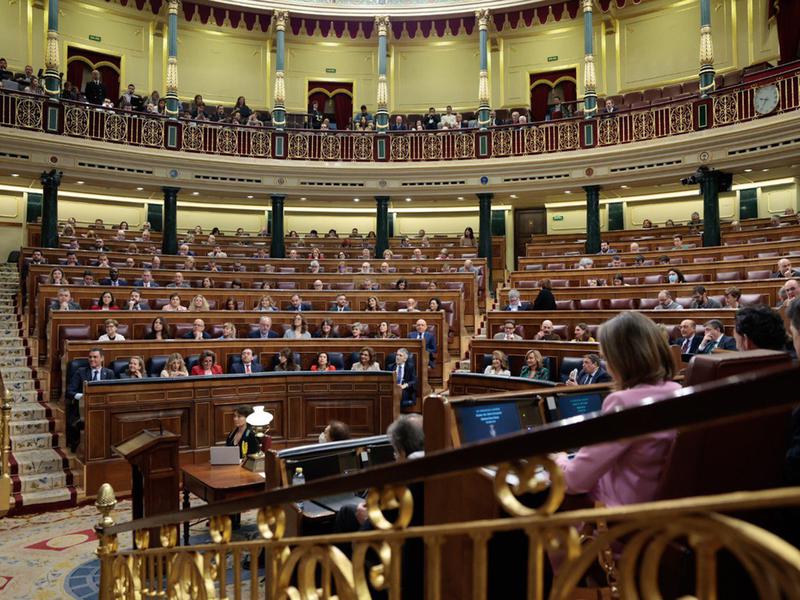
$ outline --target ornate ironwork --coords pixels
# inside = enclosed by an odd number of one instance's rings
[[[127,141],[128,123],[127,119],[119,114],[113,113],[106,116],[104,130],[104,137],[107,141],[118,142]]]
[[[643,112],[638,112],[633,114],[633,133],[634,139],[638,141],[652,139],[655,135],[655,119],[653,113],[648,111]]]
[[[532,126],[526,131],[525,138],[525,145],[526,153],[533,154],[541,153],[545,152],[545,138],[543,130],[537,126]]]
[[[86,137],[89,133],[89,122],[88,111],[84,106],[70,105],[66,105],[64,113],[64,133],[68,135],[80,137]]]
[[[328,134],[322,138],[320,146],[320,155],[323,160],[340,160],[341,156],[341,137],[337,135],[332,135]]]
[[[422,141],[422,158],[425,160],[438,160],[442,159],[442,141],[443,137],[442,134],[425,134]]]
[[[255,156],[264,157],[271,157],[271,139],[268,133],[261,131],[255,131],[251,133],[250,144],[251,154]]]
[[[730,93],[713,97],[714,124],[729,124],[738,121],[739,116],[738,111],[738,99],[736,93]]]
[[[201,129],[196,126],[187,126],[183,128],[183,148],[187,150],[196,151],[201,151],[203,148],[203,134]]]
[[[578,124],[573,122],[567,122],[558,124],[558,146],[559,150],[573,150],[579,148],[579,135]]]
[[[238,137],[236,129],[225,127],[217,130],[217,149],[219,153],[226,154],[238,154]]]
[[[475,147],[474,136],[467,134],[455,134],[455,158],[474,158],[475,152]]]
[[[309,134],[303,133],[290,133],[288,137],[288,158],[293,159],[307,159],[309,156]]]
[[[600,145],[611,145],[619,143],[619,120],[616,118],[604,118],[606,119],[601,119],[598,125],[598,141]]]
[[[510,156],[512,149],[512,138],[511,131],[506,129],[493,131],[492,136],[492,145],[493,155],[498,156]]]
[[[16,111],[16,122],[18,126],[29,129],[42,129],[42,115],[43,105],[42,101],[26,98],[21,98],[17,100]]]
[[[142,143],[149,146],[156,147],[162,147],[164,138],[164,128],[163,121],[156,119],[145,119],[142,124],[141,133]]]
[[[355,135],[353,139],[353,159],[361,161],[368,161],[373,159],[373,136],[370,134],[363,134],[361,135]]]
[[[693,106],[690,104],[682,104],[670,107],[670,132],[672,135],[690,132],[693,130]]]
[[[411,152],[410,148],[412,136],[404,135],[391,136],[390,151],[391,160],[402,161],[410,160]]]

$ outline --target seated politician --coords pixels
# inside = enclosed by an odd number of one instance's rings
[[[401,407],[413,406],[416,402],[416,378],[414,365],[408,361],[409,357],[409,351],[405,348],[401,348],[396,351],[395,358],[395,367],[394,371],[395,383],[401,388]]]
[[[254,359],[253,350],[250,348],[244,348],[241,353],[241,362],[234,362],[231,366],[230,373],[245,374],[259,373],[263,371],[262,365]]]
[[[205,324],[203,319],[198,318],[193,321],[193,325],[192,330],[181,336],[186,339],[199,340],[203,340],[210,339],[210,335],[205,329]]]
[[[191,370],[191,375],[196,376],[201,376],[218,375],[223,374],[222,368],[216,361],[216,354],[210,350],[204,350],[201,354],[198,364],[194,365]]]
[[[184,377],[189,375],[185,362],[181,354],[176,351],[168,356],[164,369],[160,372],[160,377],[163,378]]]
[[[258,329],[250,332],[247,337],[251,338],[268,339],[281,337],[278,333],[272,329],[272,320],[270,316],[262,315],[259,319]]]
[[[567,385],[586,385],[609,382],[612,379],[609,373],[602,368],[600,359],[597,354],[592,353],[584,356],[583,361],[583,367],[575,378],[570,377],[566,382]]]
[[[114,371],[103,366],[104,360],[104,354],[101,348],[92,348],[88,355],[88,366],[79,368],[72,374],[65,394],[66,408],[67,444],[74,453],[80,441],[80,432],[83,427],[83,419],[80,414],[79,404],[83,397],[84,382],[117,379]]]
[[[254,454],[258,452],[259,448],[259,442],[255,432],[246,421],[247,417],[254,411],[250,406],[239,406],[234,411],[233,418],[234,428],[228,435],[226,439],[226,446],[238,446],[240,450],[240,457],[244,458],[249,454]]]
[[[502,310],[509,311],[522,311],[531,310],[532,308],[530,303],[521,301],[519,291],[515,289],[511,289],[509,292],[509,300],[507,305]]]
[[[737,350],[736,341],[733,337],[724,334],[724,326],[722,322],[716,319],[708,320],[704,325],[705,334],[698,347],[697,354],[708,354],[717,349],[724,350]]]

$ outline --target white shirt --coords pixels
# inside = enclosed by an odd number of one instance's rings
[[[125,337],[118,333],[117,333],[114,339],[113,340],[106,334],[101,335],[98,339],[98,341],[125,341]]]

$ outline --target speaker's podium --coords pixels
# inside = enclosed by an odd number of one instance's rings
[[[112,451],[129,462],[132,468],[132,486],[133,520],[179,510],[179,494],[180,468],[178,451],[180,436],[168,431],[153,431],[145,429],[120,443],[112,447]],[[158,538],[151,535],[151,547],[156,545]]]

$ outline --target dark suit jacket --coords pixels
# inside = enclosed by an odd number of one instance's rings
[[[403,367],[403,377],[401,383],[408,384],[408,387],[402,390],[401,402],[401,406],[410,406],[416,403],[416,381],[414,365],[407,361]],[[395,365],[394,374],[395,383],[397,381],[397,365]]]
[[[429,352],[430,356],[429,364],[432,368],[435,361],[436,347],[436,340],[433,334],[427,331],[422,335],[424,335],[425,345],[425,349]],[[414,339],[418,339],[418,332],[414,331],[409,335],[409,338]]]
[[[105,99],[106,93],[105,86],[100,82],[92,81],[87,82],[84,93],[88,102],[97,105],[101,105]]]
[[[391,125],[389,129],[392,131],[404,131],[408,130],[408,127],[404,124],[399,125],[399,126],[395,123]]]
[[[124,306],[124,310],[150,310],[150,306],[147,303],[143,302],[139,302],[138,304],[138,308],[134,307],[135,308],[131,308],[129,303],[125,302]]]
[[[557,309],[555,298],[551,290],[542,288],[534,302],[532,310],[540,310],[551,311]]]
[[[597,370],[591,380],[591,384],[598,383],[611,382],[611,377],[602,367]],[[579,385],[585,385],[590,383],[588,379],[589,375],[582,368],[577,375],[577,381]]]
[[[79,304],[73,301],[68,301],[69,310],[82,310]],[[50,303],[50,310],[60,310],[60,304],[57,300]]]
[[[230,373],[237,374],[245,374],[244,364],[241,362],[236,362],[231,365]],[[251,364],[251,373],[258,373],[263,372],[263,368],[261,364],[257,362],[253,361]]]
[[[681,352],[684,354],[692,354],[696,353],[699,346],[704,336],[696,333],[693,337],[687,352]],[[680,337],[673,341],[672,345],[682,346],[686,338]]]
[[[142,280],[136,280],[133,285],[136,287],[144,287],[144,284]],[[149,287],[153,288],[156,287],[160,287],[158,283],[154,281],[151,281]]]
[[[712,353],[713,349],[732,350],[737,350],[735,339],[731,336],[723,335],[719,339],[716,345],[712,346],[711,344],[707,345],[702,351],[698,349],[697,353],[702,354],[707,354]]]
[[[257,339],[261,339],[261,334],[260,330],[256,330],[249,333],[247,337]],[[278,333],[271,329],[270,329],[268,334],[268,338],[275,338],[282,337]]]
[[[259,448],[259,442],[254,430],[248,425],[238,444],[240,451],[240,457],[244,458],[245,455],[243,451],[243,442],[247,442],[247,454],[254,454],[258,452]],[[234,446],[235,433],[235,429],[229,433],[226,439],[226,446]]]
[[[351,309],[349,305],[344,307],[340,311],[338,305],[330,309],[330,312],[348,312],[352,310]]]
[[[67,400],[74,401],[75,394],[83,392],[83,382],[92,380],[92,369],[88,366],[77,369],[72,376],[66,394]],[[117,379],[113,370],[103,367],[100,371],[100,380]]]
[[[104,278],[100,280],[100,285],[104,286],[119,287],[127,286],[128,284],[126,280],[118,277],[116,286],[114,286],[110,278]]]
[[[184,339],[194,339],[194,333],[195,332],[192,331],[188,332],[181,337]],[[211,338],[210,334],[206,331],[203,331],[202,336],[203,339],[209,339]]]
[[[533,310],[533,306],[529,302],[521,301],[519,306],[518,311],[524,311]],[[503,309],[505,311],[511,311],[511,307],[510,305],[506,305]]]
[[[286,310],[296,312],[309,311],[313,310],[311,304],[305,302],[301,302],[300,308],[291,306]]]

